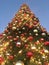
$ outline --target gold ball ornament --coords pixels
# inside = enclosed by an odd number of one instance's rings
[[[46,36],[46,32],[45,34],[43,31],[42,36]]]
[[[36,29],[34,29],[33,32],[37,33],[39,31]]]
[[[16,28],[17,27],[12,27],[12,30],[15,30]]]
[[[17,61],[15,65],[23,65],[25,64],[21,61]]]
[[[37,36],[38,36],[38,33],[34,34]]]

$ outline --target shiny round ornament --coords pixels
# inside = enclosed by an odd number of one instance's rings
[[[12,36],[9,36],[6,38],[11,39],[12,39]]]
[[[17,27],[12,27],[12,30],[15,30],[16,28]]]
[[[47,34],[43,32],[42,35],[43,36],[45,36]]]
[[[19,21],[16,20],[15,22],[17,23]]]
[[[3,32],[3,36],[6,36],[5,32],[4,34]]]
[[[9,60],[13,60],[14,58],[14,56],[10,55],[9,56]]]
[[[45,46],[49,45],[49,41],[47,41],[43,43],[45,44],[43,45],[47,45]]]
[[[40,38],[39,42],[40,40],[40,42],[44,42],[44,38]]]
[[[30,24],[29,29],[32,29],[33,27],[33,25],[31,25]]]
[[[21,47],[21,42],[17,42],[16,45],[16,47]]]
[[[32,41],[33,39],[32,35],[31,37],[30,35],[28,38],[28,41]]]
[[[34,25],[38,25],[36,24],[39,22],[35,21],[33,23]]]
[[[23,65],[25,64],[21,61],[17,61],[15,65]]]
[[[38,36],[38,33],[34,34],[37,36]]]
[[[37,33],[39,31],[36,29],[34,29],[33,32]]]
[[[18,39],[19,38],[14,38],[14,41],[17,41]]]
[[[26,54],[27,57],[30,58],[34,55],[33,54],[31,51],[28,51]]]

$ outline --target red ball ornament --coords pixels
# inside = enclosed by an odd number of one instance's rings
[[[38,41],[43,42],[44,42],[44,38],[42,38]]]
[[[28,44],[25,44],[25,48],[29,47],[28,46]]]
[[[14,58],[14,56],[10,55],[9,58],[9,60],[13,60]]]
[[[36,21],[34,21],[33,24],[35,25],[39,22]]]
[[[29,24],[27,23],[26,22],[25,26],[29,27]]]
[[[17,41],[18,39],[19,38],[14,38],[14,41]]]
[[[31,37],[30,35],[28,38],[29,41],[32,41],[33,39],[32,35]]]
[[[21,35],[23,38],[25,34],[21,34]]]
[[[33,54],[31,51],[28,51],[26,54],[27,57],[30,58],[34,55]]]
[[[49,41],[47,41],[43,43],[45,44],[43,45],[47,45],[45,46],[49,45]]]
[[[0,63],[4,62],[4,61],[3,57],[0,57]]]
[[[44,49],[43,48],[40,52],[42,55],[44,53]]]
[[[47,41],[43,43],[45,44],[43,45],[47,45],[45,46],[49,45],[49,41]]]
[[[9,36],[6,38],[11,39],[12,39],[12,36]]]
[[[33,25],[32,25],[28,27],[30,28],[29,29],[33,28]]]

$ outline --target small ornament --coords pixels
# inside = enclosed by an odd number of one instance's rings
[[[11,39],[12,39],[12,36],[9,36],[6,38]]]
[[[13,23],[13,26],[15,26],[15,23]]]
[[[12,27],[12,30],[15,30],[16,28],[17,27]]]
[[[26,49],[28,46],[28,44],[23,45],[25,46]]]
[[[30,58],[34,55],[33,54],[31,51],[28,51],[26,54],[27,57]]]
[[[14,58],[14,56],[10,55],[9,56],[9,60],[13,60]]]
[[[29,24],[27,23],[26,22],[25,26],[29,27]]]
[[[44,49],[42,49],[41,51],[40,49],[40,54],[43,54],[44,53]]]
[[[30,24],[29,29],[33,28],[33,25],[31,25]]]
[[[11,54],[7,53],[5,54],[8,56]]]
[[[35,43],[36,45],[40,44],[40,43],[38,39]]]
[[[32,50],[36,50],[36,47],[35,46],[31,46],[31,47]]]
[[[19,38],[14,38],[14,41],[17,41],[18,39]]]
[[[49,52],[48,50],[44,49],[44,52],[47,53]]]
[[[17,53],[21,54],[22,52],[22,50],[21,50]]]
[[[21,34],[21,35],[23,38],[25,34]]]
[[[5,32],[4,34],[3,32],[3,36],[6,36]]]
[[[23,65],[25,64],[21,61],[17,61],[15,65]]]
[[[17,42],[16,45],[16,47],[20,47],[21,46],[21,42]]]
[[[39,22],[35,21],[33,23],[34,25],[38,25],[36,24]]]
[[[34,34],[37,36],[38,36],[38,33]]]
[[[35,16],[34,18],[35,22],[37,19]]]
[[[21,31],[18,32],[21,33]]]
[[[0,63],[4,62],[4,58],[2,57],[0,57]]]
[[[24,30],[25,30],[25,27],[21,28]]]
[[[44,38],[42,38],[38,41],[43,42],[44,42]]]
[[[29,41],[33,41],[33,37],[31,36],[29,36],[28,39]]]
[[[47,34],[43,32],[42,35],[43,36],[45,36]]]
[[[37,33],[39,31],[36,29],[34,29],[33,32]]]
[[[15,22],[17,23],[19,21],[16,20]]]

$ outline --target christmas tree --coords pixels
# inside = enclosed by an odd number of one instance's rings
[[[37,18],[33,12],[31,12],[31,11],[27,5],[25,4],[23,4],[20,8],[20,9],[12,20],[11,23],[9,23],[7,27],[1,35],[0,33],[0,65],[49,65],[49,34],[46,30],[46,29],[41,26],[40,23],[39,19]]]

